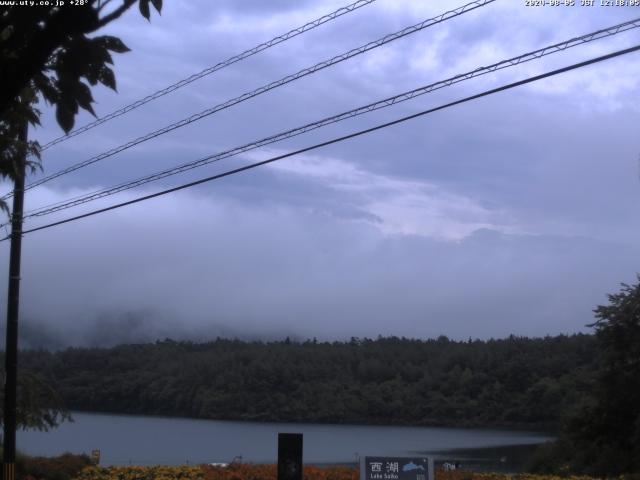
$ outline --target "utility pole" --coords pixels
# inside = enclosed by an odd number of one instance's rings
[[[19,139],[24,146],[15,160],[15,173],[11,222],[9,273],[7,310],[5,364],[4,416],[3,423],[4,430],[3,461],[3,480],[15,480],[16,432],[17,362],[18,348],[18,327],[22,232],[25,176],[26,170],[26,145],[28,134],[28,124],[25,120],[19,136]]]

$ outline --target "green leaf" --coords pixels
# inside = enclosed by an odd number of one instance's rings
[[[119,38],[111,36],[104,36],[98,37],[93,40],[99,41],[109,50],[113,51],[117,53],[125,53],[131,51]]]
[[[67,133],[73,128],[74,124],[74,115],[73,111],[69,110],[64,104],[58,103],[56,111],[56,118],[59,124],[63,130]]]
[[[40,112],[34,109],[29,109],[25,114],[25,119],[32,125],[37,126],[35,125],[40,125],[40,121],[39,116],[40,116]]]
[[[91,86],[95,86],[98,83],[99,79],[99,68],[92,64],[90,68],[85,72],[84,76]]]
[[[6,42],[4,41],[6,41],[12,36],[14,29],[13,25],[9,25],[3,29],[0,33],[0,41]]]
[[[139,8],[142,15],[144,17],[148,20],[150,20],[149,0],[139,0]]]
[[[109,67],[103,66],[100,70],[99,77],[99,81],[104,85],[110,88],[115,91],[117,91],[116,85],[116,81],[114,73]]]
[[[50,104],[56,103],[59,95],[57,89],[53,85],[50,78],[43,74],[39,73],[34,77],[34,81],[35,87],[39,90],[46,101]]]
[[[97,64],[102,64],[106,63],[113,64],[112,58],[109,52],[108,44],[110,43],[107,37],[97,37],[91,41],[89,48],[90,53],[88,54],[92,63]],[[121,45],[125,48],[124,44]]]
[[[84,109],[90,112],[95,117],[96,115],[92,107],[93,98],[89,87],[84,83],[79,81],[76,86],[75,91],[75,97],[78,104]]]
[[[161,14],[162,4],[163,4],[162,0],[151,0],[151,2],[159,14],[160,12]]]

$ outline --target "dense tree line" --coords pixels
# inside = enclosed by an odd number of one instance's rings
[[[593,476],[617,476],[631,473],[640,474],[640,275],[637,284],[631,285],[624,284],[619,292],[608,296],[610,304],[598,307],[594,310],[596,321],[591,326],[595,328],[596,347],[600,353],[599,368],[595,373],[592,389],[581,405],[571,411],[563,420],[558,440],[542,449],[533,463],[535,470],[543,472],[569,472],[587,474]]]
[[[220,339],[207,343],[160,341],[153,344],[124,345],[108,349],[72,348],[60,352],[28,351],[21,354],[21,366],[56,388],[68,407],[73,410],[176,416],[216,419],[464,426],[505,426],[555,428],[564,413],[577,406],[586,395],[597,364],[594,336],[574,335],[534,339],[515,337],[500,340],[457,342],[444,337],[425,341],[401,338],[353,339],[349,342],[285,341],[267,343]]]

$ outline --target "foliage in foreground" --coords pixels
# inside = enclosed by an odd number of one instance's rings
[[[72,421],[70,413],[66,408],[56,390],[39,376],[26,372],[19,372],[17,390],[17,402],[16,419],[18,428],[46,431],[56,427],[64,421]],[[4,418],[4,372],[0,372],[0,426]],[[0,362],[4,363],[4,355],[0,355]]]
[[[18,453],[16,456],[16,476],[18,480],[71,480],[75,478],[86,468],[92,463],[87,455],[76,455],[68,453],[55,457],[37,457],[28,456]],[[0,450],[0,464],[3,460],[3,456]]]
[[[27,124],[40,125],[40,111],[35,105],[41,98],[56,108],[56,120],[67,134],[72,128],[80,108],[94,114],[91,88],[99,83],[116,91],[116,80],[112,67],[112,53],[123,53],[129,50],[119,38],[111,36],[96,36],[95,32],[110,24],[136,3],[145,18],[150,19],[150,3],[160,13],[163,0],[122,0],[104,9],[111,0],[81,0],[79,8],[57,5],[52,2],[8,2],[0,2],[0,113],[0,178],[20,178],[23,174],[23,157],[29,156],[25,166],[33,173],[40,165],[40,144],[22,137]],[[8,204],[0,198],[0,209],[9,212]]]
[[[89,467],[82,471],[76,480],[248,480],[277,480],[277,470],[275,465],[244,465],[233,465],[228,468],[205,466],[177,466],[173,467],[165,466],[141,467]],[[563,477],[551,475],[519,474],[514,475],[490,473],[475,473],[459,470],[445,472],[441,470],[436,470],[435,480],[592,480],[592,477],[580,476]],[[321,468],[305,465],[303,473],[304,480],[357,480],[359,476],[358,469],[354,467],[341,467]],[[631,477],[623,477],[619,480],[635,480]]]
[[[525,473],[517,474],[489,473],[478,473],[461,470],[448,471],[436,470],[435,480],[594,480],[590,477],[586,476],[569,476],[545,475]]]
[[[564,476],[554,475],[544,475],[528,473],[509,474],[501,473],[481,473],[467,472],[463,470],[456,470],[447,472],[440,470],[436,470],[436,480],[594,480],[590,477],[580,475]],[[621,477],[616,480],[638,480],[631,477]]]
[[[18,461],[18,480],[277,480],[277,466],[273,464],[233,464],[227,467],[205,465],[193,466],[118,466],[103,467],[91,465],[90,460],[86,455],[65,454],[54,458],[19,456]],[[436,469],[435,480],[593,480],[590,476],[560,476],[556,475],[475,473],[462,470],[448,471]],[[359,480],[359,471],[357,467],[337,466],[323,468],[312,466],[305,466],[303,472],[303,480]],[[621,476],[616,480],[640,480],[637,476]]]
[[[259,465],[243,464],[241,465],[232,465],[227,468],[206,465],[198,466],[161,466],[141,467],[137,466],[129,467],[88,467],[80,473],[76,480],[176,480],[180,479],[187,480],[277,480],[277,465]],[[320,468],[312,466],[305,466],[303,473],[304,480],[358,480],[358,468],[348,467],[342,467]]]
[[[640,387],[640,298],[640,275],[635,286],[623,284],[619,292],[609,296],[609,304],[595,308],[596,322],[592,325],[596,330],[597,348],[601,353],[601,366],[596,375],[596,380],[590,401],[585,403],[567,418],[559,439],[555,444],[544,446],[537,456],[537,471],[566,471],[598,476],[618,475],[628,473],[640,474]]]

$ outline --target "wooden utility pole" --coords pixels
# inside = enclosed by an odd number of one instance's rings
[[[19,137],[24,148],[20,149],[19,158],[15,159],[15,172],[13,198],[13,207],[11,217],[10,251],[7,308],[5,361],[4,415],[3,424],[4,429],[3,456],[3,480],[15,480],[16,432],[16,417],[18,334],[19,299],[23,213],[26,164],[26,148],[28,125],[25,121]]]

